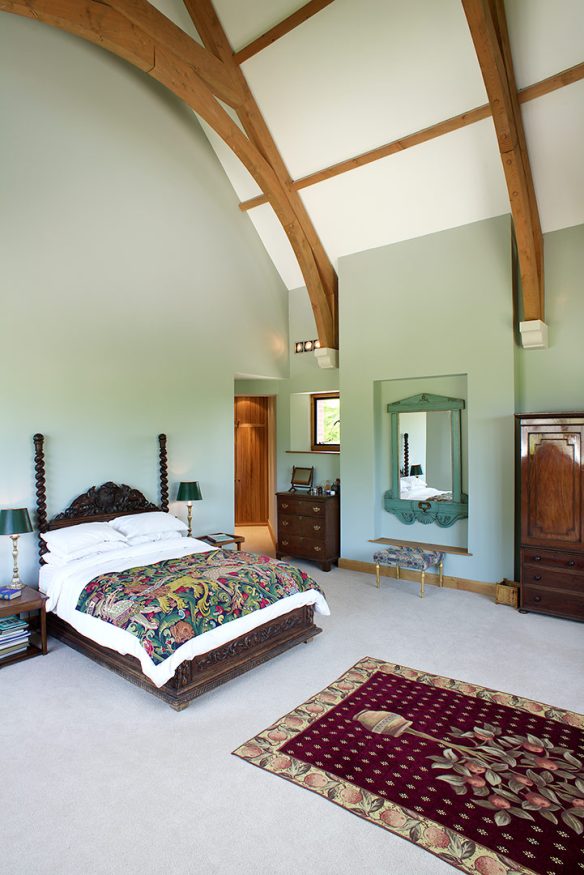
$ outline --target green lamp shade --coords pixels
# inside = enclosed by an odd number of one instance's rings
[[[16,509],[6,509],[0,510],[0,535],[9,535],[25,533],[33,531],[28,511],[26,508],[18,508]]]
[[[193,501],[202,500],[202,496],[198,481],[193,481],[189,482],[180,482],[177,497],[177,501]]]
[[[423,473],[422,466],[418,464],[416,465],[412,465],[410,468],[410,475],[415,476],[421,476]]]

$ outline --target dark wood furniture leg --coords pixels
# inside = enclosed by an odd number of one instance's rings
[[[46,655],[48,651],[47,633],[46,602],[43,601],[42,606],[40,610],[40,622],[41,644],[41,650],[43,655]]]

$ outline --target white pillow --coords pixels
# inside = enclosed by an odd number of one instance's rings
[[[188,532],[187,525],[170,514],[159,511],[117,517],[109,523],[110,527],[127,538],[139,536],[172,532]]]
[[[159,532],[148,534],[131,536],[126,539],[129,546],[134,546],[142,544],[151,543],[162,541],[173,540],[180,539],[184,537],[186,533],[181,531],[171,531],[169,532]]]
[[[420,477],[411,475],[407,477],[402,477],[400,481],[400,487],[402,491],[409,491],[418,489],[426,487],[426,482]]]
[[[51,551],[69,554],[88,548],[93,549],[97,545],[106,542],[125,542],[124,536],[114,529],[106,522],[93,522],[69,526],[52,531],[44,532],[41,536]]]
[[[127,545],[126,539],[119,541],[111,541],[85,547],[75,551],[67,552],[56,550],[50,550],[42,556],[46,564],[59,565],[64,565],[71,561],[87,558],[115,551],[123,550]]]

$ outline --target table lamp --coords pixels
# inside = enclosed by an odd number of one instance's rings
[[[177,497],[177,501],[187,501],[187,507],[188,537],[191,537],[192,533],[192,501],[202,500],[202,496],[198,481],[192,481],[190,482],[185,481],[180,482]]]
[[[423,473],[422,466],[418,464],[410,466],[410,475],[418,477],[422,475]]]
[[[12,538],[13,544],[12,554],[13,556],[13,574],[10,588],[20,590],[25,586],[20,580],[18,568],[18,539],[20,534],[33,531],[27,508],[17,508],[15,509],[6,509],[0,510],[0,535],[8,535]]]

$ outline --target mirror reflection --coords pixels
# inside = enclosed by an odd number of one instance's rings
[[[447,527],[468,516],[468,497],[462,490],[461,414],[465,406],[465,399],[422,393],[386,405],[391,418],[391,487],[384,495],[384,509],[395,515],[408,526],[414,522],[435,523],[442,527]]]
[[[399,418],[400,456],[400,498],[418,501],[431,499],[435,501],[452,501],[453,476],[451,435],[452,433],[451,410],[427,411],[400,413]]]

